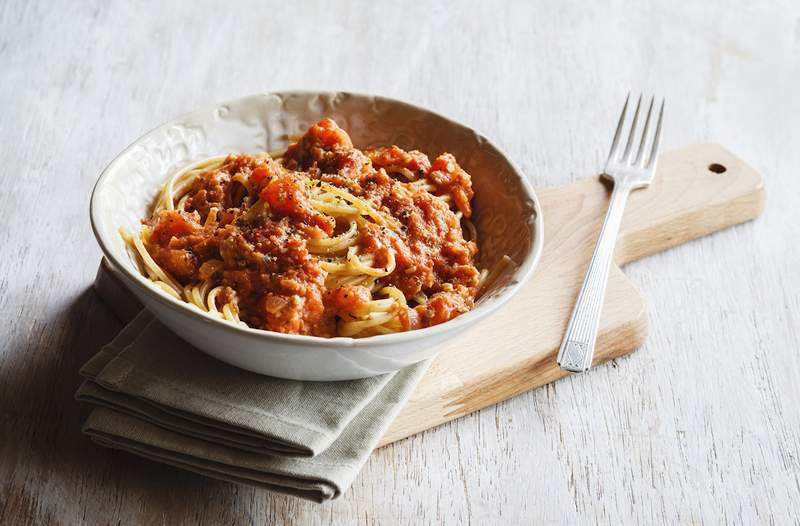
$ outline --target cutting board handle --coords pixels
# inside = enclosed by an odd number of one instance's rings
[[[627,206],[615,254],[615,261],[621,265],[757,217],[763,211],[765,198],[763,177],[755,170],[722,146],[715,144],[698,144],[663,154],[660,158],[657,173],[650,187],[632,192]],[[583,221],[593,218],[598,229],[609,200],[610,187],[598,178],[592,178],[568,185],[540,190],[541,200],[547,204],[544,216],[546,228],[551,224],[569,228],[576,226],[568,217]],[[557,232],[548,231],[545,240],[550,241]]]

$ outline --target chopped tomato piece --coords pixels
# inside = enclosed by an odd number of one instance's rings
[[[200,227],[197,214],[175,211],[162,211],[159,216],[157,223],[151,235],[151,243],[157,243],[163,245],[167,244],[172,237],[179,237],[193,233]]]
[[[357,315],[361,314],[371,299],[371,295],[370,290],[362,286],[344,286],[331,290],[328,297],[328,305],[333,309],[336,314],[340,315],[344,314]]]
[[[270,170],[265,166],[260,166],[255,168],[252,173],[250,177],[250,181],[256,184],[260,184],[263,180],[270,176]]]

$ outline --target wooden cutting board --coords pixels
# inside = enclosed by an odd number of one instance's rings
[[[385,445],[566,376],[555,364],[557,351],[592,252],[610,196],[609,187],[597,177],[571,184],[537,191],[543,210],[545,237],[543,255],[532,279],[502,309],[472,329],[443,345],[440,353],[412,397],[379,444]],[[759,216],[764,206],[763,178],[754,170],[721,146],[703,143],[661,155],[655,180],[649,188],[633,192],[628,202],[615,255],[616,265],[611,269],[594,359],[595,364],[634,351],[644,342],[648,331],[647,308],[643,297],[618,266]],[[94,285],[99,294],[123,321],[129,320],[142,308],[103,262]]]

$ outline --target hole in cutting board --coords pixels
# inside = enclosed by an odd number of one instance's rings
[[[727,171],[727,168],[723,165],[717,163],[713,163],[708,166],[708,169],[712,172],[719,174],[723,173]]]

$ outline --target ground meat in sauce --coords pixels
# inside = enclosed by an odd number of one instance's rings
[[[397,267],[380,282],[400,288],[411,304],[399,315],[405,329],[413,329],[442,323],[472,308],[479,274],[473,262],[478,246],[464,239],[459,220],[444,201],[408,182],[408,173],[393,173],[402,168],[429,182],[439,195],[449,195],[457,209],[469,218],[473,193],[469,174],[460,167],[452,154],[442,154],[431,163],[426,155],[418,151],[407,152],[396,146],[356,150],[349,136],[330,119],[323,119],[291,146],[280,161],[231,154],[220,168],[200,174],[192,185],[183,210],[163,212],[146,222],[153,229],[146,246],[153,259],[183,285],[205,279],[226,287],[218,299],[226,302],[235,292],[242,320],[253,327],[286,333],[335,336],[337,316],[362,314],[371,298],[369,290],[360,286],[325,289],[326,272],[320,266],[319,258],[309,252],[307,240],[338,231],[335,221],[312,207],[307,183],[318,179],[347,190],[398,221],[400,228],[396,231],[367,222],[358,244],[360,254],[373,253],[375,267],[386,264],[388,250],[392,250]],[[240,173],[249,177],[252,192],[269,206],[248,206],[247,189],[233,178]],[[422,293],[429,301],[418,305],[410,299]],[[216,220],[206,222],[212,207],[217,209]]]

